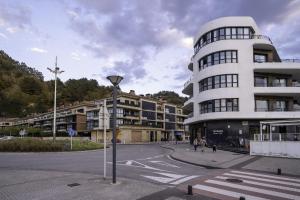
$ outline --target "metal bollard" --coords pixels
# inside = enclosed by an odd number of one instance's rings
[[[242,196],[238,199],[241,200],[246,200],[246,198]]]
[[[193,195],[193,190],[192,185],[188,185],[188,195]]]
[[[281,168],[278,168],[277,171],[277,175],[281,175]]]

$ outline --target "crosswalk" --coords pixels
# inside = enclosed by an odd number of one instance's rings
[[[247,171],[231,170],[215,176],[209,179],[203,180],[193,185],[194,193],[219,199],[225,200],[238,199],[243,196],[247,200],[282,200],[287,199],[300,200],[300,178],[282,176],[259,173],[251,172]]]

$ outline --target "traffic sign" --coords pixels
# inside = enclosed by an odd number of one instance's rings
[[[68,132],[68,135],[72,137],[76,135],[76,131],[71,128],[69,128],[67,132]]]

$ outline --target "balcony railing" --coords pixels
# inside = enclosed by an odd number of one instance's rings
[[[184,88],[189,84],[191,83],[192,77],[190,77],[190,79],[184,83]]]
[[[270,41],[271,44],[273,44],[272,40],[267,36],[265,35],[252,35],[251,34],[250,39],[264,39]]]
[[[294,63],[300,63],[300,59],[281,59],[281,62]]]

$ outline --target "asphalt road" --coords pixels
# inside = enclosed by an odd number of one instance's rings
[[[170,150],[162,148],[156,144],[152,144],[150,145],[117,145],[117,177],[121,177],[150,182],[157,184],[170,184],[174,178],[174,180],[182,177],[188,180],[192,179],[197,176],[207,175],[213,171],[203,168],[175,161],[168,157]],[[98,151],[76,152],[42,153],[0,153],[0,169],[41,170],[67,172],[75,172],[102,175],[103,173],[103,155],[104,150],[96,150]],[[111,176],[112,166],[111,162],[112,156],[112,149],[107,149],[107,176]],[[180,184],[183,180],[178,183],[172,184],[175,185]]]

